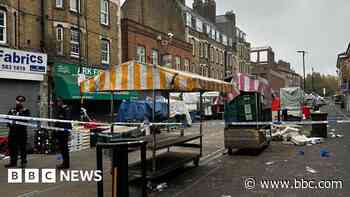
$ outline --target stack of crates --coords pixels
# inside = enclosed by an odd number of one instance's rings
[[[71,141],[69,143],[69,148],[70,152],[80,151],[86,149],[90,148],[90,133],[82,132],[75,132],[71,134]]]

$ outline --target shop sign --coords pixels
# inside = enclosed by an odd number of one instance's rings
[[[0,47],[0,71],[13,72],[27,73],[36,74],[46,74],[47,70],[47,55],[42,53],[37,53],[31,52],[12,49],[8,48]]]

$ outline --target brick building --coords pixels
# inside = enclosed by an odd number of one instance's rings
[[[123,17],[136,22],[142,25],[164,33],[165,34],[171,33],[174,39],[185,41],[192,44],[192,56],[189,71],[197,73],[205,76],[209,76],[214,78],[223,79],[226,71],[233,72],[233,65],[235,61],[233,53],[233,49],[227,50],[228,47],[233,47],[233,39],[223,33],[221,33],[215,23],[216,17],[216,2],[213,0],[203,2],[201,1],[194,1],[193,6],[194,10],[186,6],[184,0],[127,0],[122,7]]]
[[[223,32],[231,37],[233,41],[233,47],[227,47],[226,50],[228,52],[228,56],[227,58],[231,59],[229,54],[232,54],[233,58],[233,71],[236,72],[244,73],[249,74],[250,72],[250,43],[246,41],[246,33],[243,32],[236,24],[236,15],[232,11],[228,11],[230,12],[227,12],[223,15],[216,16],[216,24],[219,29]]]
[[[49,116],[49,104],[52,95],[61,96],[68,100],[79,100],[80,97],[77,78],[81,78],[90,74],[98,74],[97,68],[102,68],[101,65],[118,64],[121,60],[120,17],[120,4],[119,0],[7,0],[0,2],[0,46],[8,50],[18,50],[26,53],[33,52],[41,52],[40,54],[47,54],[47,73],[33,73],[32,69],[26,72],[10,71],[4,71],[4,69],[0,69],[0,79],[1,83],[0,88],[2,92],[7,92],[1,100],[3,101],[0,107],[1,113],[4,113],[6,108],[13,103],[15,95],[22,94],[28,98],[27,106],[32,110],[34,115],[45,117]],[[56,89],[62,89],[58,93]]]
[[[162,65],[179,70],[190,71],[190,66],[192,63],[192,48],[191,44],[167,34],[141,24],[132,20],[126,19],[122,19],[122,49],[123,47],[122,58],[123,62],[134,60],[142,63],[146,63],[158,65]]]
[[[271,47],[258,47],[256,48],[252,48],[250,52],[251,64],[251,73],[265,78],[270,82],[275,93],[279,94],[280,88],[289,87],[300,87],[302,80],[301,76],[291,69],[290,63],[280,60],[277,63],[275,60],[275,53]]]
[[[350,44],[349,44],[345,52],[338,54],[336,68],[337,66],[337,72],[340,80],[339,81],[339,88],[341,93],[345,95],[345,103],[347,111],[350,111]]]

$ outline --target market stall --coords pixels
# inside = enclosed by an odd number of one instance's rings
[[[253,149],[262,147],[268,144],[268,141],[266,137],[266,132],[269,126],[258,124],[258,122],[265,121],[271,121],[271,106],[272,90],[268,83],[265,79],[246,75],[246,74],[239,73],[232,76],[229,80],[233,83],[237,83],[240,90],[240,95],[239,95],[225,105],[225,134],[224,132],[225,140],[225,146],[231,155],[233,148],[243,149],[248,148]],[[239,124],[240,123],[250,123],[245,125]]]
[[[141,64],[133,62],[128,62],[123,64],[115,66],[111,66],[109,70],[102,72],[96,77],[86,80],[81,83],[81,92],[109,92],[113,95],[114,92],[127,91],[140,91],[153,92],[153,96],[158,92],[166,93],[169,99],[169,92],[200,92],[200,98],[204,91],[217,91],[225,93],[231,93],[235,94],[239,91],[234,84],[189,73],[154,65]],[[153,126],[151,134],[140,138],[140,140],[148,141],[147,149],[152,151],[152,155],[147,175],[150,178],[160,176],[170,171],[182,166],[189,161],[194,161],[194,164],[197,165],[202,154],[202,124],[200,126],[199,133],[195,133],[175,132]],[[199,149],[199,152],[176,152],[170,151],[170,148],[176,146]],[[169,150],[158,155],[157,152],[164,149]],[[199,144],[188,143],[199,139]],[[199,110],[203,111],[202,104]],[[154,123],[154,111],[153,113],[153,125]],[[153,105],[156,104],[154,98]],[[202,103],[201,97],[199,102]],[[202,114],[201,116],[201,123],[202,123]],[[134,168],[138,168],[137,164]]]

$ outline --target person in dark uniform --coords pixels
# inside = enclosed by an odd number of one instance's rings
[[[61,123],[57,122],[56,124],[55,122],[55,127],[62,128],[66,130],[64,131],[56,131],[56,140],[57,138],[59,152],[62,156],[62,164],[55,166],[59,169],[66,169],[70,168],[70,158],[68,145],[70,133],[69,130],[73,129],[71,123]],[[65,104],[64,105],[63,99],[59,97],[56,101],[57,107],[56,111],[55,116],[56,119],[65,120],[71,120],[71,110],[69,106]]]
[[[26,153],[27,135],[27,127],[22,125],[12,124],[8,124],[9,130],[8,140],[8,144],[10,155],[10,163],[4,166],[7,168],[10,168],[17,167],[18,153],[20,150],[21,160],[21,168],[25,168],[27,163]],[[8,115],[17,116],[30,116],[30,111],[23,106],[24,103],[26,99],[24,96],[17,96],[16,99],[16,104],[15,108],[11,109],[8,114]],[[26,121],[22,121],[20,122],[24,122]]]

